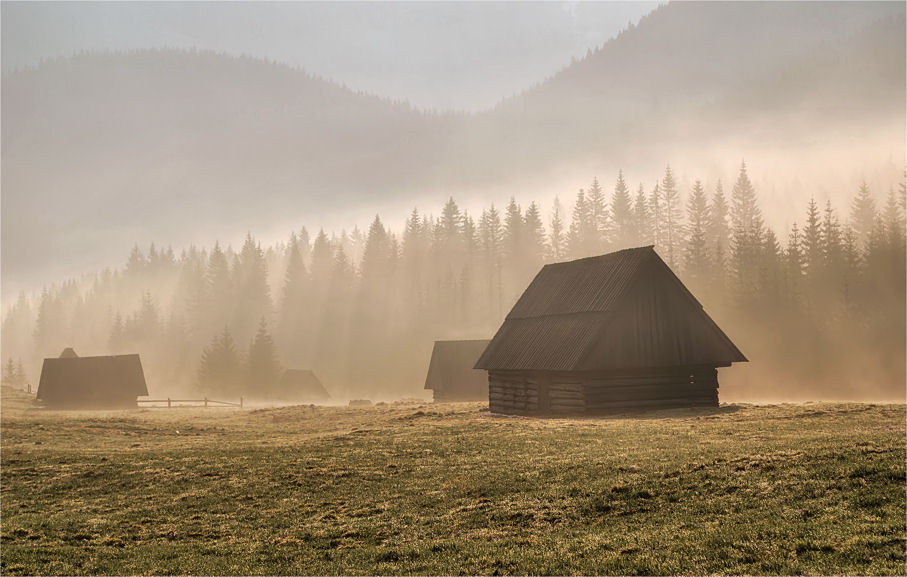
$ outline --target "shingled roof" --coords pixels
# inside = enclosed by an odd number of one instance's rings
[[[136,397],[148,395],[147,388],[139,355],[134,353],[126,355],[84,357],[70,356],[44,359],[39,385],[36,397],[49,405],[60,405],[94,407],[101,407],[119,403],[125,399],[130,399],[134,402]]]
[[[280,394],[290,399],[312,401],[323,401],[330,400],[330,395],[325,388],[320,380],[312,370],[300,369],[286,369],[279,381]]]
[[[623,250],[604,255],[544,266],[517,302],[475,366],[480,369],[501,370],[598,371],[699,365],[725,366],[747,359],[706,313],[698,301],[657,254],[652,246]]]
[[[435,341],[425,383],[425,389],[434,390],[436,398],[441,397],[455,398],[460,397],[487,397],[487,373],[473,368],[475,363],[490,341],[485,340],[463,340]]]

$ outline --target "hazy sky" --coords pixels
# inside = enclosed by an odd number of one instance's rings
[[[199,48],[261,57],[292,64],[357,89],[410,102],[426,109],[478,109],[491,107],[501,99],[538,82],[605,41],[653,9],[658,2],[389,2],[231,3],[209,2],[2,2],[2,66],[4,71],[38,63],[43,59],[82,51],[119,50],[155,47]]]

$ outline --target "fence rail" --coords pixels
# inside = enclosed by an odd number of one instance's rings
[[[240,397],[239,402],[224,401],[205,398],[203,399],[174,399],[170,398],[162,399],[137,399],[138,405],[147,404],[146,408],[200,408],[236,407],[243,408],[244,404],[244,398]]]

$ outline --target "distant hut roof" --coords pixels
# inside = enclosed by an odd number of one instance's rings
[[[449,341],[435,341],[424,388],[435,390],[435,399],[448,398],[452,400],[460,398],[486,398],[488,387],[487,375],[484,371],[473,369],[474,365],[488,345],[489,340],[453,340]]]
[[[78,358],[78,356],[72,347],[66,347],[61,353],[59,357],[60,358]]]
[[[600,256],[547,265],[540,271],[517,302],[475,366],[490,370],[527,370],[582,371],[701,365],[724,366],[747,359],[706,313],[698,301],[650,246],[623,250]]]
[[[130,400],[134,403],[136,397],[148,394],[139,354],[128,355],[84,357],[70,356],[45,359],[43,365],[36,397],[49,405],[59,405],[93,407],[101,407],[121,404]]]
[[[331,397],[319,379],[312,370],[300,369],[286,369],[279,381],[279,386],[282,396],[299,400],[329,400]]]

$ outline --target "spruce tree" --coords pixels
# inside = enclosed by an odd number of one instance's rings
[[[857,239],[858,246],[865,247],[868,243],[876,216],[876,211],[875,202],[871,194],[869,186],[864,180],[859,187],[857,195],[853,200],[851,205],[850,224],[853,229]]]
[[[136,332],[136,337],[141,341],[146,342],[150,342],[157,336],[160,326],[160,320],[158,310],[151,295],[150,291],[145,291],[142,296],[140,308],[137,315]]]
[[[738,297],[744,301],[752,296],[758,289],[758,271],[763,241],[764,226],[760,209],[758,208],[755,190],[748,176],[745,161],[741,166],[737,180],[733,188],[730,211],[732,227],[731,250],[731,271],[734,276]]]
[[[311,262],[311,275],[314,282],[321,286],[326,287],[330,280],[333,267],[334,257],[334,250],[329,239],[323,229],[321,229],[315,239],[313,243]]]
[[[842,262],[842,240],[840,226],[836,215],[830,200],[827,200],[822,223],[822,249],[826,268],[833,274],[838,273]]]
[[[246,374],[246,394],[252,395],[265,393],[261,396],[273,396],[279,378],[281,374],[281,369],[275,344],[267,329],[267,321],[262,317],[259,323],[257,331],[250,343],[247,359]]]
[[[225,395],[231,397],[240,393],[239,385],[242,372],[241,361],[229,328],[225,327],[222,332],[215,336],[207,347],[203,350],[200,361],[197,380],[202,392],[209,394]]]
[[[609,225],[608,212],[604,192],[596,176],[585,196],[589,214],[589,222],[587,226],[587,243],[586,250],[591,254],[598,254],[606,251],[609,239]]]
[[[371,288],[376,284],[385,282],[388,276],[391,257],[391,245],[388,233],[377,214],[369,228],[361,265],[361,274],[365,285]],[[459,222],[453,231],[445,231],[445,235],[458,235]],[[459,220],[459,210],[457,210],[457,220]]]
[[[660,184],[656,182],[654,187],[648,198],[648,207],[650,219],[650,238],[657,250],[664,250],[664,222],[663,205],[662,205]]]
[[[28,383],[28,378],[23,366],[21,358],[18,358],[16,366],[16,381],[20,387],[25,387]]]
[[[16,366],[13,361],[11,356],[3,366],[2,379],[3,384],[10,387],[15,387],[17,388],[22,385],[19,381]]]
[[[485,305],[488,316],[499,317],[502,311],[503,303],[501,268],[501,255],[503,240],[503,228],[499,213],[492,203],[489,209],[483,211],[479,224],[479,236],[484,272],[483,276],[486,280],[485,292],[486,294]]]
[[[592,245],[594,237],[594,224],[591,207],[587,201],[584,190],[580,189],[577,194],[570,227],[567,236],[567,250],[571,257],[578,258],[589,256],[592,254]]]
[[[474,218],[464,210],[462,222],[463,222],[462,232],[463,246],[466,258],[467,265],[471,264],[475,256],[478,252],[479,244],[478,230]]]
[[[50,356],[59,352],[63,345],[62,338],[65,325],[65,308],[53,287],[49,289],[44,287],[41,294],[33,333],[36,350],[39,356]]]
[[[237,296],[237,305],[234,315],[235,320],[234,329],[239,338],[248,338],[254,332],[254,328],[259,318],[271,316],[272,311],[272,305],[269,285],[267,281],[268,276],[267,265],[260,245],[248,233],[239,256],[235,273]]]
[[[226,255],[216,241],[214,246],[209,256],[205,275],[206,279],[206,295],[207,299],[206,328],[212,328],[223,325],[232,318],[235,304],[233,280]]]
[[[661,208],[663,217],[664,248],[669,266],[674,267],[679,264],[681,250],[680,247],[682,235],[682,213],[680,196],[671,167],[667,165],[661,184]]]
[[[654,244],[654,240],[648,202],[643,185],[640,183],[634,205],[633,236],[633,244],[637,245],[650,244]]]
[[[530,272],[534,274],[541,265],[546,252],[545,232],[540,210],[538,206],[535,202],[531,202],[525,213],[523,233],[527,260],[526,264]]]
[[[611,220],[613,224],[614,248],[619,249],[627,248],[635,245],[637,241],[634,232],[634,218],[632,200],[621,169],[618,175],[611,202]]]
[[[424,293],[423,289],[428,272],[428,253],[429,247],[426,237],[423,220],[419,213],[415,207],[406,221],[403,233],[401,258],[404,277],[410,280],[404,284],[403,289],[408,295],[409,302],[415,307],[420,307],[424,305]]]
[[[135,244],[129,256],[127,263],[125,272],[127,276],[134,279],[138,279],[144,275],[147,265],[147,261],[140,248]]]
[[[514,197],[511,197],[510,201],[505,211],[503,237],[503,243],[504,255],[512,266],[520,267],[523,254],[523,234],[524,222],[521,208],[516,202]]]
[[[117,310],[110,332],[107,344],[107,347],[110,352],[114,354],[121,352],[124,346],[125,328],[121,313]]]
[[[784,272],[783,252],[779,242],[773,230],[766,228],[762,237],[762,245],[758,255],[758,269],[759,289],[755,296],[758,303],[762,305],[764,311],[769,314],[780,301],[784,284]]]
[[[794,302],[798,302],[801,296],[801,288],[804,266],[804,259],[802,249],[802,240],[797,222],[794,222],[789,232],[788,241],[785,253],[787,294],[789,299]]]
[[[279,305],[280,311],[278,329],[281,343],[286,356],[293,358],[289,355],[297,357],[301,355],[305,340],[303,335],[310,329],[309,325],[310,321],[307,314],[307,302],[310,297],[307,290],[308,281],[307,274],[300,249],[299,241],[295,233],[291,233],[287,248],[286,266]]]
[[[705,192],[699,180],[696,180],[688,202],[687,210],[689,225],[689,235],[684,256],[684,266],[690,279],[698,286],[705,286],[708,281],[710,264],[708,241],[706,230],[709,222],[709,208]]]
[[[719,180],[709,208],[709,222],[708,229],[709,245],[711,249],[713,269],[718,277],[724,278],[726,266],[726,258],[730,241],[729,208],[723,192],[721,181]]]
[[[890,189],[881,216],[888,243],[892,248],[897,249],[903,245],[905,240],[905,218],[899,204],[894,190]]]
[[[555,195],[552,208],[552,214],[549,226],[549,241],[548,243],[550,260],[559,261],[563,259],[566,250],[562,216],[561,215],[563,211],[559,198]]]
[[[811,198],[807,208],[807,212],[806,223],[803,229],[802,239],[804,267],[805,275],[818,282],[818,275],[822,267],[824,259],[823,251],[822,224],[817,204],[814,198]]]

